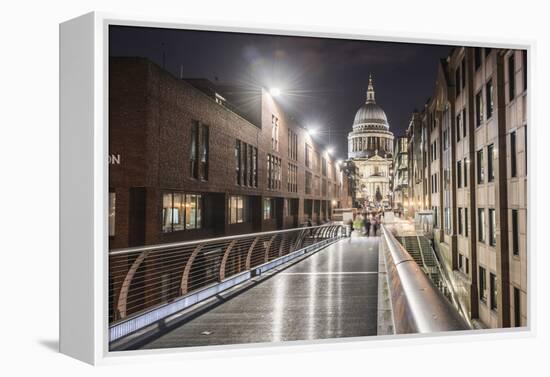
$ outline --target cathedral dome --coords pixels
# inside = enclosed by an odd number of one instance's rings
[[[369,77],[369,81],[366,102],[360,107],[356,113],[353,124],[354,131],[360,129],[363,131],[370,129],[377,130],[381,129],[388,130],[389,128],[387,117],[383,109],[377,104],[376,105],[374,88],[371,75]]]
[[[384,111],[376,102],[372,76],[369,75],[369,80],[366,101],[356,112],[353,124],[353,130],[348,135],[348,157],[352,159],[356,158],[361,159],[369,159],[374,156],[378,156],[385,159],[393,156],[393,142],[394,138],[393,134],[389,129],[389,123],[386,115]]]
[[[382,124],[388,126],[388,123],[386,115],[382,108],[374,102],[367,102],[359,108],[355,116],[353,125],[359,125],[369,123],[375,123]]]

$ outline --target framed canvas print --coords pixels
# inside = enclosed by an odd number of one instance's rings
[[[447,337],[531,332],[529,225],[529,71],[531,44],[499,41],[448,41],[316,30],[267,30],[225,25],[197,25],[92,13],[60,24],[61,307],[60,351],[93,364],[113,357],[188,351],[351,341],[375,341],[428,336]]]

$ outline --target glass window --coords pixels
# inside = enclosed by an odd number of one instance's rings
[[[460,141],[462,132],[462,120],[461,113],[459,113],[456,117],[456,140],[457,142]]]
[[[272,115],[272,148],[275,152],[279,150],[279,119],[274,115]]]
[[[480,184],[484,183],[484,167],[483,154],[483,150],[479,150],[476,154],[477,172],[477,183]]]
[[[464,233],[465,237],[468,237],[469,235],[469,225],[468,212],[468,208],[464,208]]]
[[[512,53],[508,59],[508,70],[509,92],[508,90],[509,97],[509,101],[513,100],[515,96],[515,67],[514,56],[514,52],[512,52]]]
[[[495,209],[490,208],[492,209],[489,209],[489,233],[490,239],[489,239],[491,247],[496,245],[496,218]]]
[[[190,176],[194,178],[198,178],[199,171],[198,162],[198,154],[199,152],[198,147],[199,137],[198,133],[199,125],[195,121],[191,128],[191,136],[190,159]]]
[[[248,172],[249,167],[248,162],[249,164],[248,150],[248,146],[247,144],[243,142],[242,145],[242,158],[243,164],[242,168],[243,172],[243,186],[247,186],[248,184],[249,170]]]
[[[305,161],[306,167],[311,168],[311,157],[312,149],[310,145],[306,143],[305,148]]]
[[[482,91],[480,90],[476,95],[475,99],[476,109],[476,114],[475,112],[476,118],[476,127],[480,127],[482,123],[483,119],[483,104]]]
[[[487,151],[488,167],[488,182],[493,182],[495,177],[494,172],[494,144],[490,144],[488,147]]]
[[[173,224],[172,230],[177,231],[185,229],[184,224],[184,212],[185,208],[184,203],[184,195],[180,193],[173,193],[172,216],[172,226]]]
[[[258,173],[257,169],[258,163],[258,151],[256,147],[253,148],[252,166],[253,182],[253,186],[256,187],[258,186]]]
[[[515,131],[510,133],[510,147],[511,167],[511,177],[516,177],[517,175],[517,171],[516,140],[516,133]]]
[[[231,224],[242,223],[248,221],[248,213],[247,198],[243,196],[229,196],[229,223]]]
[[[483,303],[487,301],[487,291],[486,274],[486,269],[480,266],[479,269],[479,291],[480,299]]]
[[[494,100],[493,89],[492,80],[489,80],[486,85],[486,92],[485,90],[486,98],[486,119],[490,119],[492,116],[494,108]]]
[[[462,121],[463,133],[463,137],[466,137],[467,135],[467,124],[466,109],[463,109],[462,112]]]
[[[478,208],[478,220],[477,218],[478,224],[478,242],[485,242],[485,216],[484,209],[482,208]]]
[[[236,140],[235,149],[235,153],[234,151],[235,157],[235,167],[236,181],[235,179],[236,184],[240,185],[241,183],[241,144],[240,140]]]
[[[457,187],[460,188],[462,187],[462,161],[457,161]]]
[[[458,219],[457,218],[458,227],[458,234],[461,235],[463,234],[463,210],[462,208],[458,208],[458,215],[457,213]]]
[[[511,212],[512,218],[512,251],[513,255],[519,255],[519,229],[518,214],[518,210],[516,209],[512,209],[512,214]]]
[[[108,226],[109,232],[109,236],[115,236],[115,227],[116,205],[116,193],[114,192],[109,192],[109,206],[108,219],[109,223]]]
[[[466,158],[464,160],[463,166],[464,164],[464,187],[467,187],[468,185],[468,162]]]
[[[274,211],[273,204],[273,199],[269,198],[264,198],[263,203],[263,218],[264,220],[268,220],[273,218]]]
[[[306,195],[310,195],[312,192],[312,175],[311,173],[306,171],[305,176],[305,193]]]
[[[185,220],[186,218],[185,227],[187,229],[193,229],[197,228],[197,224],[196,219],[197,209],[196,200],[197,196],[192,194],[187,194],[185,197]]]
[[[163,232],[171,232],[172,230],[172,193],[164,193],[163,196],[162,224],[162,228]]]
[[[167,232],[178,231],[186,229],[196,229],[201,227],[202,212],[201,201],[201,195],[193,194],[185,194],[178,192],[163,193],[162,226],[162,231]]]
[[[496,276],[492,273],[490,273],[490,283],[489,281],[490,287],[490,296],[491,294],[490,306],[492,310],[496,310],[498,306],[497,299],[497,285]]]
[[[201,179],[206,181],[208,178],[209,151],[209,127],[205,125],[201,125],[200,153],[199,174]]]

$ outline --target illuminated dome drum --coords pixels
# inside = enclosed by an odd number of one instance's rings
[[[375,93],[372,78],[370,75],[369,80],[366,102],[360,107],[356,113],[353,124],[353,130],[348,136],[348,158],[368,158],[377,155],[386,158],[392,156],[394,134],[389,131],[389,125],[385,111],[375,102]]]

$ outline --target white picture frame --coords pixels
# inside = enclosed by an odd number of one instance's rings
[[[183,353],[194,353],[198,348],[121,352],[109,352],[108,347],[108,317],[107,313],[108,269],[108,231],[107,227],[108,179],[108,25],[124,25],[202,30],[229,31],[386,41],[515,48],[528,50],[529,74],[528,80],[531,88],[535,42],[506,39],[467,38],[437,39],[418,33],[394,33],[387,35],[382,32],[348,29],[331,30],[307,26],[294,29],[280,26],[265,27],[252,23],[245,25],[232,23],[218,24],[206,23],[199,25],[176,19],[145,18],[126,15],[92,12],[60,24],[60,332],[60,352],[91,364],[110,363],[122,359],[130,361],[137,357],[181,357]],[[476,330],[458,337],[451,334],[437,335],[426,337],[421,335],[401,336],[397,339],[390,336],[344,339],[309,342],[295,342],[285,346],[283,352],[291,352],[297,346],[304,350],[319,347],[374,347],[403,342],[438,342],[471,340],[481,336],[492,339],[533,336],[535,325],[533,293],[528,296],[529,327],[520,330],[510,329]],[[264,353],[275,347],[281,352],[281,345],[264,344],[200,348],[203,353],[229,352],[235,354]],[[536,280],[534,265],[536,258],[530,246],[534,227],[530,227],[528,245],[528,279],[530,288]],[[532,178],[528,183],[530,204],[536,201]],[[532,126],[528,137],[530,146],[538,131]],[[528,118],[533,114],[533,101],[528,101]],[[533,225],[534,213],[532,209],[527,217]],[[528,156],[534,154],[532,146]],[[527,165],[533,166],[530,157]]]

